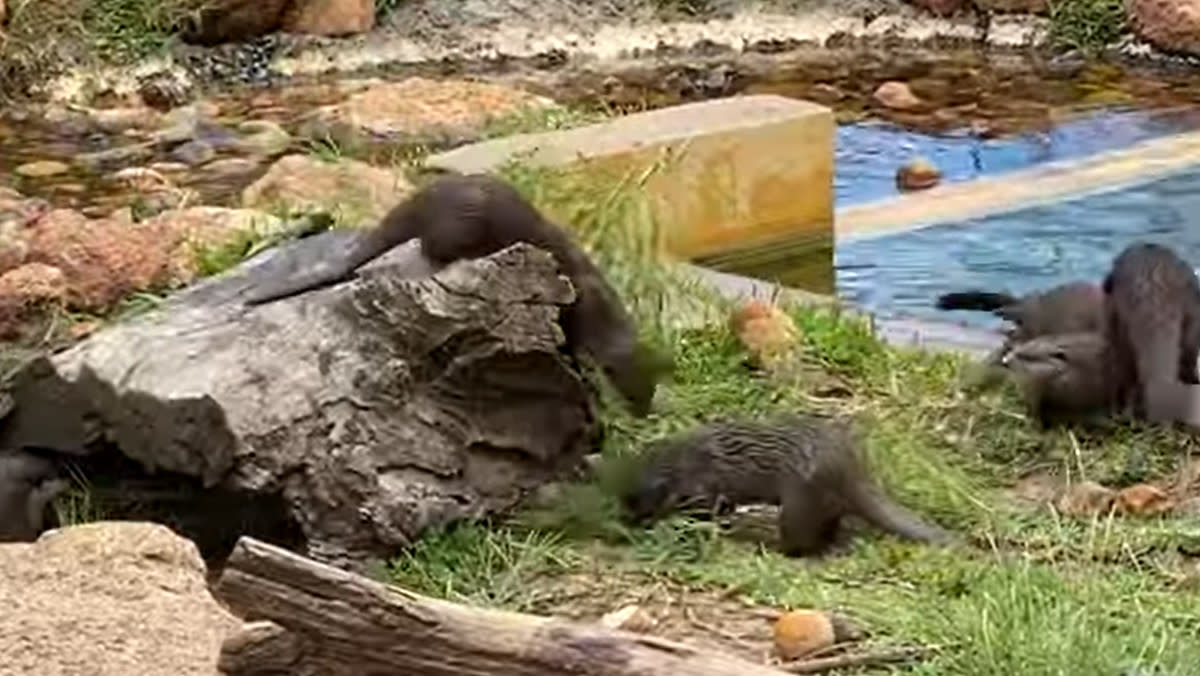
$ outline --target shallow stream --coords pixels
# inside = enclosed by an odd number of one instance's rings
[[[721,91],[700,92],[691,84],[666,97],[663,82],[691,82],[675,70],[659,72],[623,86],[626,99],[654,100],[654,105],[747,92],[771,92],[817,100],[833,107],[841,121],[836,144],[835,199],[839,207],[896,196],[895,171],[919,155],[940,168],[943,182],[960,182],[1129,146],[1151,138],[1200,129],[1200,82],[1178,75],[1091,69],[1065,78],[994,71],[985,60],[947,61],[901,66],[878,60],[831,70],[791,71],[730,78],[720,69],[689,74],[692,80],[719,81]],[[949,318],[987,325],[995,322],[979,313],[941,314],[930,306],[937,293],[965,287],[994,287],[1020,292],[1079,277],[1098,277],[1119,248],[1138,237],[1169,243],[1194,260],[1200,260],[1200,195],[1200,171],[1116,193],[836,246],[836,281],[838,294],[881,314]],[[137,144],[136,132],[108,132],[11,110],[0,118],[0,184],[97,217],[129,205],[135,194],[113,176],[120,168],[172,161],[160,152],[138,153],[102,169],[77,167],[73,161],[80,154],[110,151]],[[345,97],[334,83],[309,81],[277,87],[225,92],[211,98],[222,107],[219,122],[232,127],[245,120],[271,121],[294,134],[306,112]],[[242,190],[266,170],[270,157],[218,159],[186,166],[175,163],[173,181],[196,192],[201,204],[234,205]],[[927,104],[919,112],[888,110],[871,99],[877,84],[911,70],[911,85]],[[765,267],[757,263],[724,269],[795,284],[804,261],[784,258]],[[622,105],[628,101],[606,99],[594,86],[582,84],[575,90],[559,88],[560,100],[570,103]],[[23,163],[56,160],[71,168],[35,178],[17,177],[14,170]],[[306,142],[295,138],[292,149],[303,149]],[[819,264],[828,272],[828,250]],[[405,74],[380,75],[401,80]]]

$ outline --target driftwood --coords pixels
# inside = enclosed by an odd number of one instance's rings
[[[251,623],[225,641],[218,666],[223,673],[241,676],[271,674],[354,674],[358,675],[407,674],[426,676],[544,676],[563,674],[665,676],[781,676],[784,672],[723,654],[694,648],[680,643],[594,625],[493,609],[476,608],[426,597],[340,570],[247,537],[235,546],[217,586],[217,595]]]
[[[530,491],[576,467],[590,449],[596,425],[589,386],[565,346],[558,315],[575,296],[550,254],[522,243],[481,259],[461,261],[432,274],[415,241],[386,253],[360,270],[358,278],[259,306],[245,307],[238,300],[257,280],[318,262],[330,247],[344,246],[346,232],[331,231],[267,252],[224,275],[184,291],[148,313],[108,326],[69,350],[31,362],[16,377],[13,391],[17,404],[0,429],[0,447],[30,446],[93,457],[98,446],[113,447],[148,474],[167,470],[164,486],[179,486],[181,474],[206,488],[277,499],[283,516],[298,526],[310,557],[352,567],[410,544],[425,531],[461,519],[504,513]],[[231,516],[229,544],[243,531]]]

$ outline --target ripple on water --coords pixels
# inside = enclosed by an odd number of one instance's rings
[[[1200,129],[1200,108],[1162,110],[1108,109],[1091,113],[1060,123],[1048,130],[986,140],[965,131],[935,136],[907,131],[888,124],[874,123],[844,125],[838,128],[835,173],[835,200],[838,207],[897,195],[895,171],[918,155],[929,160],[942,172],[942,182],[956,182],[1028,168],[1041,164],[1122,148],[1157,137]]]
[[[1200,166],[1185,172],[1142,185],[1026,209],[839,245],[835,254],[839,296],[883,316],[911,316],[956,321],[981,326],[1000,326],[999,320],[980,312],[943,312],[933,307],[934,298],[945,292],[975,288],[1004,290],[1021,294],[1078,279],[1102,280],[1117,253],[1136,240],[1169,245],[1194,266],[1200,262]]]

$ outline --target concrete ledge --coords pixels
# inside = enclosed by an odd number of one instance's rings
[[[838,242],[877,237],[944,223],[964,221],[1145,183],[1200,165],[1200,132],[1192,132],[1147,141],[1130,147],[1081,159],[1048,164],[1032,169],[967,182],[942,185],[928,190],[839,210],[835,218],[835,228]]]
[[[716,293],[730,299],[759,298],[764,299],[781,298],[801,305],[834,306],[841,305],[848,315],[871,318],[876,335],[887,344],[899,347],[915,347],[936,351],[961,353],[974,358],[982,358],[1002,344],[1003,336],[998,332],[953,323],[910,318],[882,318],[845,304],[835,297],[776,285],[757,279],[712,270],[689,264],[682,264],[683,272],[702,282]]]
[[[822,241],[833,241],[833,167],[835,124],[831,110],[816,104],[774,95],[740,96],[677,106],[616,118],[607,122],[568,130],[506,137],[465,146],[429,158],[429,167],[460,172],[492,172],[512,158],[537,166],[552,167],[580,164],[608,171],[640,172],[668,157],[668,163],[648,178],[647,185],[667,253],[689,259],[756,247],[771,247],[786,239],[819,234]],[[832,278],[832,256],[828,264]]]

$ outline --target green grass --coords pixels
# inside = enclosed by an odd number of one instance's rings
[[[720,315],[723,304],[687,286],[654,261],[654,225],[634,177],[587,183],[511,166],[505,174],[542,208],[575,226],[638,316],[646,339],[673,349],[676,371],[660,392],[661,409],[645,420],[632,419],[617,405],[605,406],[605,461],[595,482],[568,486],[548,504],[529,507],[504,524],[465,524],[431,535],[390,565],[391,580],[416,591],[457,600],[522,610],[544,610],[552,581],[593,569],[663,578],[700,590],[731,590],[759,604],[781,607],[825,607],[848,613],[867,626],[875,643],[935,645],[936,654],[904,669],[915,674],[1116,674],[1134,666],[1158,674],[1192,674],[1200,657],[1198,594],[1174,587],[1186,560],[1178,550],[1198,542],[1200,527],[1184,518],[1073,518],[1012,497],[1008,489],[1028,472],[1122,485],[1172,472],[1193,450],[1194,441],[1168,430],[1120,428],[1104,433],[1079,429],[1042,432],[1026,419],[1012,390],[966,391],[972,365],[958,357],[891,348],[878,342],[865,322],[829,309],[789,308],[803,335],[806,358],[851,392],[841,399],[820,398],[815,380],[784,386],[746,371],[741,347],[720,321],[692,329],[678,319],[682,300],[703,303]],[[762,546],[726,537],[713,525],[675,517],[643,531],[620,524],[613,493],[628,477],[639,450],[649,441],[718,416],[761,416],[774,411],[816,408],[846,412],[860,422],[875,475],[900,500],[964,536],[964,543],[945,549],[918,546],[866,531],[854,539],[848,551],[817,560],[788,559]]]
[[[0,40],[0,94],[15,95],[30,85],[66,69],[99,63],[129,63],[161,51],[167,46],[180,22],[202,5],[205,0],[9,0],[8,5],[9,23]]]
[[[1118,41],[1127,29],[1127,18],[1122,0],[1049,0],[1050,31],[1049,40],[1054,47],[1061,50],[1076,50],[1087,56],[1096,56],[1104,49]]]

